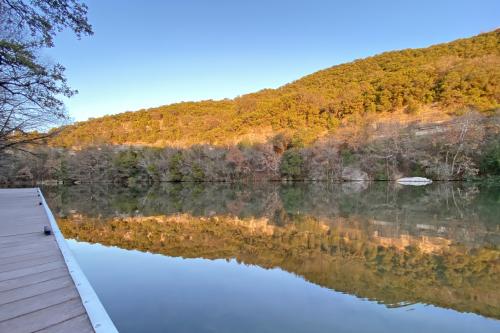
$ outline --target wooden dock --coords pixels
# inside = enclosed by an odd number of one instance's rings
[[[107,314],[69,251],[57,227],[41,193],[38,189],[0,189],[0,332],[10,333],[45,332],[117,332]],[[51,229],[51,235],[44,235],[44,225]]]

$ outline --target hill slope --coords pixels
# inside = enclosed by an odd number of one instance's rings
[[[246,137],[262,141],[279,132],[298,133],[308,142],[333,131],[342,124],[351,123],[367,114],[381,114],[403,110],[413,114],[423,107],[431,107],[444,113],[470,107],[483,111],[499,108],[500,102],[500,29],[491,32],[468,38],[424,48],[389,52],[322,70],[277,89],[267,89],[231,100],[176,103],[156,108],[98,118],[68,126],[52,140],[51,145],[70,147],[104,143],[111,144],[131,144],[165,146],[175,145],[184,146],[200,143],[221,144],[234,144]]]

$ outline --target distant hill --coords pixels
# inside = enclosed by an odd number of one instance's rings
[[[280,132],[300,136],[306,143],[333,132],[340,126],[353,123],[368,114],[375,114],[381,117],[390,112],[418,113],[420,109],[432,107],[444,114],[470,108],[485,111],[499,108],[500,102],[500,29],[480,35],[420,49],[411,49],[389,52],[322,70],[276,89],[267,89],[230,100],[191,102],[185,102],[93,119],[68,126],[50,142],[53,146],[71,147],[98,144],[126,144],[156,146],[188,146],[193,144],[206,143],[220,145],[237,143],[242,140],[263,141]]]

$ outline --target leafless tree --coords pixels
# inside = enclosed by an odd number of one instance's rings
[[[70,88],[64,75],[65,68],[59,64],[52,64],[41,60],[39,53],[41,49],[54,46],[53,39],[57,33],[65,29],[71,29],[78,37],[92,34],[92,29],[87,20],[87,6],[76,0],[49,1],[45,0],[0,0],[0,154],[8,149],[22,149],[26,143],[37,143],[53,133],[46,131],[50,126],[62,124],[68,117],[61,97],[72,97],[77,92]]]

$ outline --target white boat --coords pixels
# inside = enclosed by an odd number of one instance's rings
[[[395,181],[400,184],[405,185],[421,186],[429,184],[433,183],[432,182],[432,180],[427,178],[421,177],[406,177],[398,179]]]

